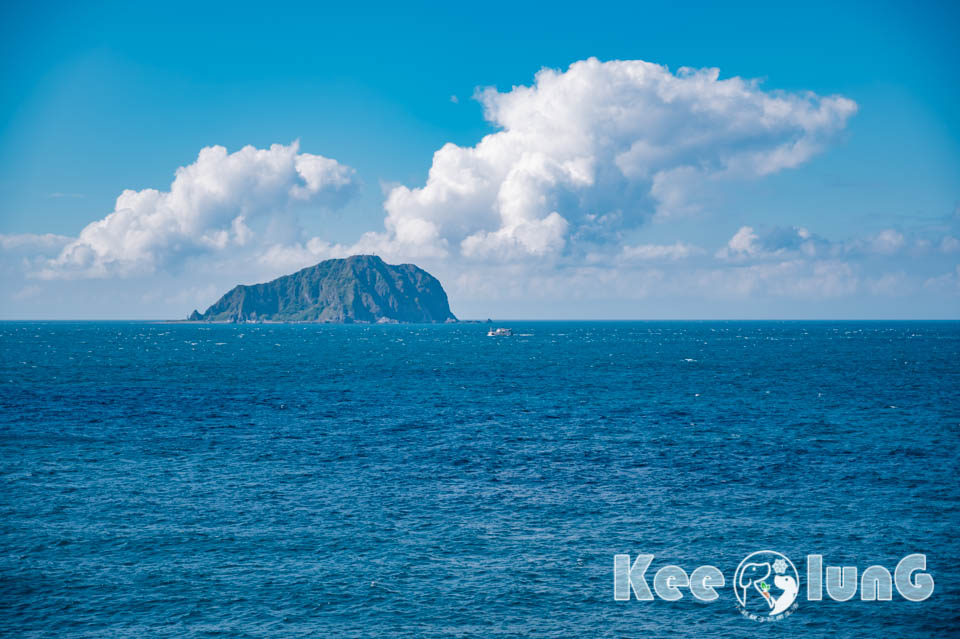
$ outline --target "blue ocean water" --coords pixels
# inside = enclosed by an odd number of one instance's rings
[[[960,631],[960,480],[960,324],[927,322],[514,322],[512,338],[487,338],[485,326],[172,325],[149,323],[0,323],[0,635],[21,637],[510,636],[943,636]],[[860,602],[806,601],[803,583],[798,611],[778,623],[759,625],[736,612],[730,579],[743,556],[764,548],[786,553],[804,576],[805,555],[822,553],[825,565],[894,566],[907,553],[925,553],[936,590],[927,601]],[[719,566],[728,581],[716,602],[613,601],[613,554],[655,554],[648,581],[663,564]]]

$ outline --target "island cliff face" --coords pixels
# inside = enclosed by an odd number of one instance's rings
[[[188,319],[194,321],[231,321],[236,322],[261,321],[351,323],[357,322],[382,323],[391,322],[431,323],[457,321],[449,307],[447,296],[438,280],[413,264],[387,265],[380,257],[369,255],[356,255],[343,259],[332,259],[265,283],[253,285],[238,285],[201,314],[195,310]]]

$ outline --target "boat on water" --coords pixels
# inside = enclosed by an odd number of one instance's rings
[[[513,334],[512,329],[508,328],[493,328],[488,331],[487,336],[512,336]]]

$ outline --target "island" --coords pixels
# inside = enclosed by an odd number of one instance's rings
[[[188,321],[203,322],[306,322],[329,323],[441,323],[458,321],[450,309],[446,293],[438,280],[429,273],[413,264],[389,265],[376,255],[355,255],[347,258],[327,260],[266,283],[236,286],[201,314],[197,309],[188,317]]]

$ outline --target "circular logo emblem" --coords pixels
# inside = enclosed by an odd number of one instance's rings
[[[772,621],[781,619],[790,614],[796,609],[800,580],[794,564],[788,557],[776,551],[764,550],[751,553],[741,561],[734,575],[734,591],[741,614],[757,621]]]

